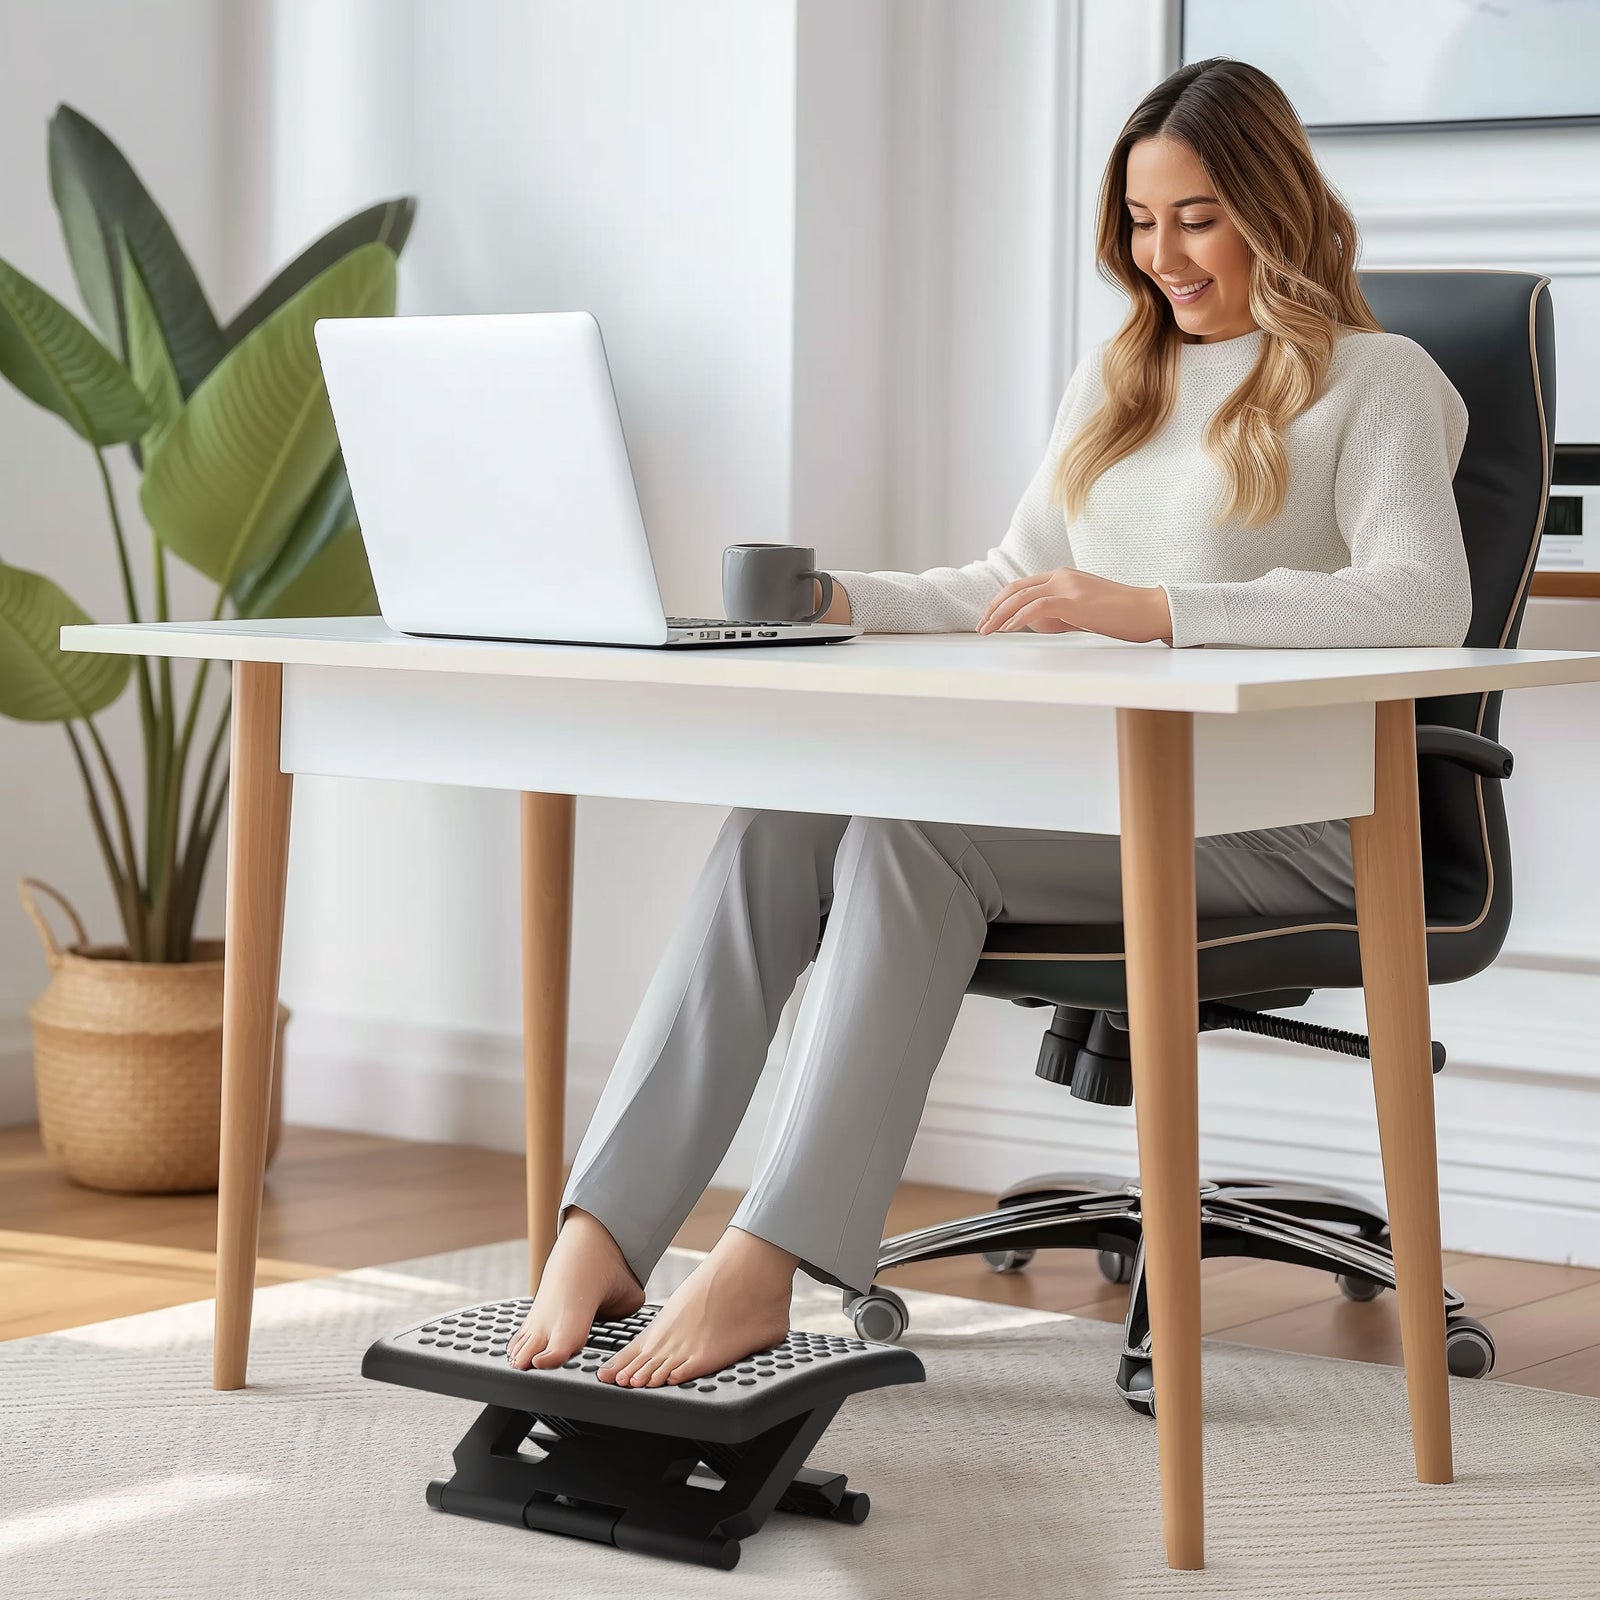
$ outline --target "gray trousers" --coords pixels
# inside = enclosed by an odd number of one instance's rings
[[[557,1216],[576,1203],[604,1223],[643,1284],[716,1171],[745,1113],[792,987],[815,955],[817,965],[799,1010],[751,1185],[730,1222],[799,1256],[802,1270],[823,1282],[863,1292],[873,1280],[887,1211],[908,1157],[928,1092],[991,923],[1121,921],[1120,839],[1101,835],[740,808],[728,815],[641,1004],[576,1155]],[[1196,844],[1196,893],[1200,915],[1347,913],[1355,905],[1348,824],[1342,820],[1200,838]],[[822,913],[829,923],[817,949]]]

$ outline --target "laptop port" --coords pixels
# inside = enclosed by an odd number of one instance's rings
[[[750,630],[744,630],[741,635],[742,638],[749,638],[752,636]]]
[[[777,630],[757,630],[757,637],[766,638],[773,638],[777,637]]]

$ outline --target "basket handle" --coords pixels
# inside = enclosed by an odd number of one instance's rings
[[[53,971],[60,965],[63,954],[30,891],[39,891],[52,897],[66,913],[77,935],[76,949],[87,945],[88,937],[82,923],[73,907],[60,892],[39,880],[24,876],[18,883],[19,899],[38,931],[45,947],[47,963]]]

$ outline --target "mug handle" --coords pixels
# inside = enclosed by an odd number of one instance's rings
[[[804,578],[818,578],[821,588],[821,599],[817,610],[801,619],[805,623],[814,623],[824,616],[832,604],[834,589],[833,581],[826,571],[809,570],[800,575]]]

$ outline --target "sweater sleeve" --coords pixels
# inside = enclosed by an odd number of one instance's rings
[[[1352,560],[1333,573],[1278,566],[1256,579],[1235,582],[1162,584],[1173,617],[1173,648],[1209,644],[1304,647],[1459,646],[1469,631],[1472,605],[1469,572],[1452,484],[1469,425],[1465,402],[1425,350],[1409,338],[1396,337],[1369,376],[1341,440],[1335,469],[1333,515]]]
[[[1003,540],[983,558],[959,567],[937,567],[918,574],[891,571],[867,572],[828,569],[850,598],[851,621],[869,632],[909,633],[974,631],[990,600],[1009,583],[1058,567],[1074,565],[1062,510],[1049,496],[1060,455],[1079,419],[1076,415],[1100,346],[1081,358],[1064,391],[1044,458],[1022,496]]]

